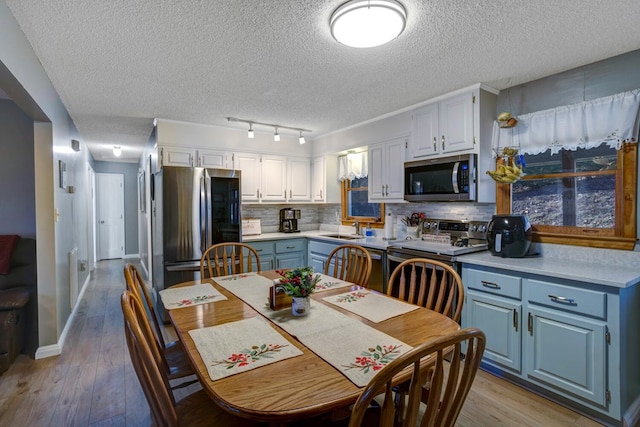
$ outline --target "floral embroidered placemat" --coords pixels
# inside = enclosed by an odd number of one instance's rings
[[[268,318],[297,339],[320,357],[339,371],[355,384],[359,386],[365,386],[374,374],[397,356],[411,349],[412,347],[355,319],[316,301],[312,301],[310,315],[302,317],[294,317],[289,310],[274,311],[262,313]]]
[[[239,274],[218,277],[214,278],[215,282],[229,291],[258,311],[262,311],[269,308],[269,289],[273,285],[273,281],[255,273],[243,273]]]
[[[326,275],[325,274],[317,273],[320,277],[320,282],[316,283],[316,287],[315,292],[319,292],[334,289],[345,287],[353,286],[354,284],[349,282]]]
[[[189,331],[194,343],[206,366],[210,377],[214,381],[232,375],[303,354],[300,350],[290,343],[263,319],[258,316],[252,318]]]
[[[418,306],[368,291],[364,289],[323,298],[323,300],[349,311],[376,323],[410,312],[419,308]]]
[[[161,290],[159,293],[163,304],[166,309],[173,309],[224,300],[228,299],[223,295],[210,284],[206,283],[204,284],[196,284],[196,285],[172,288]]]

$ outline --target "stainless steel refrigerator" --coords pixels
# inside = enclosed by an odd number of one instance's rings
[[[232,241],[237,242],[241,241],[241,226],[240,171],[234,170],[179,167],[165,167],[154,175],[152,193],[152,228],[153,282],[157,311],[164,320],[164,312],[157,293],[169,286],[199,277],[199,263],[203,251],[213,244]]]

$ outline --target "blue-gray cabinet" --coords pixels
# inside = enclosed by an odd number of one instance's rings
[[[640,407],[640,364],[636,362],[640,343],[640,293],[637,286],[621,288],[482,266],[463,264],[462,275],[465,291],[465,302],[462,315],[462,327],[480,327],[488,337],[482,367],[609,424],[621,425],[624,419],[631,419]]]
[[[294,238],[296,239],[272,240],[246,242],[256,250],[260,258],[261,270],[283,269],[288,268],[302,267],[307,266],[307,238]]]

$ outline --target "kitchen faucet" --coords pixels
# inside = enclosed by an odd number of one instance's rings
[[[355,234],[359,236],[361,235],[360,230],[360,225],[358,221],[357,221],[353,223],[353,225],[355,228]]]

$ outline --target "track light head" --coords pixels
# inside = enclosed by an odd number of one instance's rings
[[[302,131],[300,131],[299,142],[300,144],[304,144],[306,141],[302,133]]]
[[[275,130],[274,137],[273,137],[276,142],[280,141],[280,136],[278,132],[278,128],[276,126]]]
[[[253,139],[255,137],[254,132],[252,128],[252,123],[249,123],[248,138]]]

